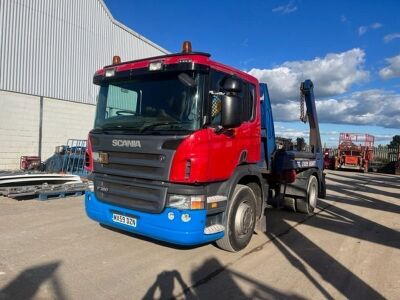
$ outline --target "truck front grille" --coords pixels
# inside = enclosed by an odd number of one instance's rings
[[[160,186],[151,184],[143,183],[130,182],[122,178],[117,178],[109,176],[105,177],[95,175],[94,182],[95,195],[100,201],[127,208],[152,213],[159,213],[164,209],[166,200],[167,188]]]
[[[168,180],[169,167],[172,159],[171,155],[159,154],[135,153],[107,151],[108,155],[109,163],[105,164],[95,163],[95,172],[117,176],[141,178],[155,180]]]

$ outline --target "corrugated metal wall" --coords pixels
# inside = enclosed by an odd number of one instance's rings
[[[156,45],[114,20],[102,0],[0,0],[0,90],[4,90],[86,103],[95,104],[98,88],[92,84],[92,78],[95,71],[105,65],[111,64],[112,56],[116,54],[121,56],[123,61],[165,54],[166,50]]]

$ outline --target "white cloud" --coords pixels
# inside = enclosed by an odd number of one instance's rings
[[[297,99],[299,94],[299,89],[300,83],[306,79],[310,79],[314,82],[315,90],[315,96],[320,97],[333,96],[347,92],[352,85],[366,80],[369,75],[368,71],[364,70],[363,66],[365,54],[362,49],[356,48],[345,52],[328,54],[322,58],[317,57],[312,60],[294,61],[284,62],[283,64],[271,69],[252,69],[248,72],[259,79],[259,81],[268,83],[271,99],[276,102],[286,101],[288,99]]]
[[[377,22],[372,24],[369,26],[373,29],[378,29],[382,27],[383,25],[381,23]]]
[[[297,10],[297,6],[294,3],[294,1],[290,1],[288,4],[279,6],[272,9],[272,12],[284,14],[289,14],[296,11]]]
[[[336,135],[334,136],[338,135],[337,136],[341,133],[338,131],[321,131],[320,134],[323,135]]]
[[[358,125],[374,125],[386,127],[400,128],[400,94],[396,94],[395,92],[384,90],[373,89],[359,92],[355,92],[347,97],[340,99],[336,99],[322,100],[317,102],[317,107],[319,115],[319,120],[324,122],[353,124]]]
[[[380,24],[382,23],[376,22],[369,25],[364,25],[359,27],[358,30],[358,35],[361,36],[365,34],[365,33],[371,29],[374,30],[381,28],[384,25]]]
[[[358,32],[359,36],[361,36],[365,34],[367,32],[368,28],[367,26],[361,26],[358,28]]]
[[[299,119],[300,113],[300,109],[299,111],[300,106],[299,102],[293,101],[288,101],[285,103],[280,103],[272,104],[272,107],[274,121],[298,121]],[[271,100],[272,103],[275,101]]]
[[[381,69],[379,72],[380,77],[386,80],[394,77],[400,77],[400,55],[399,55],[389,58],[386,59],[389,65],[386,67]]]
[[[385,43],[391,42],[391,41],[395,39],[399,39],[400,37],[400,33],[390,33],[392,34],[385,35],[383,39]]]
[[[308,143],[309,133],[308,126],[306,127],[301,125],[303,124],[299,123],[286,123],[281,125],[278,123],[276,124],[275,125],[275,135],[280,137],[287,138],[294,140],[299,137],[303,137]]]
[[[391,91],[383,90],[373,89],[359,92],[355,92],[343,97],[335,99],[333,98],[316,101],[318,116],[319,123],[331,123],[361,125],[374,125],[393,128],[400,128],[400,94]],[[299,102],[289,100],[284,103],[273,104],[274,121],[295,121],[299,119]]]
[[[348,21],[346,16],[345,15],[341,15],[340,19],[342,23],[344,23]]]
[[[309,131],[302,131],[294,128],[282,127],[281,129],[277,130],[275,130],[275,135],[281,137],[293,139],[293,140],[297,138],[298,137],[302,137],[306,139],[309,137]]]
[[[391,139],[392,141],[393,135],[385,134],[387,135],[383,134],[376,134],[374,135],[375,139],[375,146],[377,142],[389,142]]]

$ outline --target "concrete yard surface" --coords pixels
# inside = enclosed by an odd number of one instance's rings
[[[400,176],[371,173],[367,174],[352,172],[327,171],[328,194],[325,200],[320,200],[315,216],[307,216],[283,210],[267,209],[267,231],[255,234],[249,246],[239,253],[230,253],[219,249],[212,244],[189,248],[177,247],[103,227],[87,218],[84,211],[83,197],[75,197],[45,201],[28,200],[18,201],[7,198],[0,198],[0,299],[167,299],[173,297],[180,299],[394,299],[400,299]]]

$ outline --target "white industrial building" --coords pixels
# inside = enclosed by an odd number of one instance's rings
[[[21,155],[41,155],[42,159],[49,157],[54,151],[55,146],[65,144],[68,138],[85,139],[93,124],[96,99],[98,88],[92,84],[92,78],[95,71],[111,63],[113,55],[120,55],[123,61],[165,54],[167,51],[115,20],[102,0],[0,0],[0,169],[19,169],[19,160]]]

